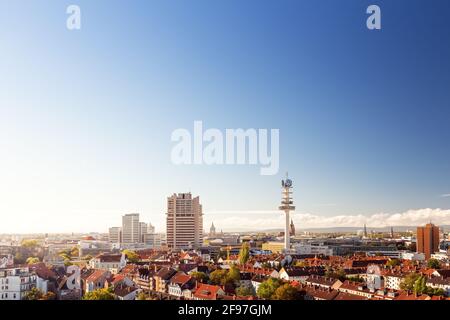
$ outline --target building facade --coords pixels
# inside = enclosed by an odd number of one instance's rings
[[[167,198],[167,215],[166,226],[167,244],[169,248],[197,248],[202,245],[203,231],[203,220],[202,207],[198,197],[193,198],[191,193],[182,193],[180,194],[175,194]]]
[[[135,243],[139,243],[140,241],[140,236],[141,226],[139,222],[139,214],[137,213],[133,213],[131,214],[127,214],[122,217],[122,240],[121,242],[126,244]]]
[[[0,270],[0,300],[22,300],[25,294],[33,288],[36,287],[37,276],[28,269],[28,267],[23,268],[16,268],[4,269]]]
[[[426,259],[430,259],[432,254],[439,251],[439,227],[438,227],[431,223],[429,223],[422,227],[417,227],[417,253],[424,253]]]

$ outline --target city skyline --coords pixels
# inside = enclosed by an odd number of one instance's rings
[[[194,2],[136,1],[132,4],[104,1],[79,1],[83,19],[81,30],[70,31],[66,27],[66,6],[48,0],[32,3],[15,1],[0,11],[2,47],[0,55],[0,140],[0,195],[1,233],[64,232],[106,232],[125,213],[138,212],[160,232],[165,230],[165,198],[174,192],[191,192],[202,197],[205,226],[214,221],[222,230],[262,230],[284,225],[282,214],[276,209],[279,202],[279,182],[287,169],[296,181],[294,223],[299,228],[375,225],[423,225],[431,220],[438,225],[450,224],[450,151],[447,146],[450,136],[449,117],[450,45],[446,38],[450,30],[447,22],[448,2],[438,0],[434,6],[425,6],[419,1],[379,1],[383,18],[382,30],[368,30],[366,24],[368,3],[349,1],[294,1],[261,3],[256,1],[212,3],[202,0]],[[280,130],[280,168],[278,176],[259,176],[259,166],[247,165],[217,166],[173,165],[170,160],[172,132],[180,128],[191,128],[197,119],[209,128],[263,128]]]

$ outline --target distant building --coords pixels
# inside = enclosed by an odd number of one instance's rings
[[[143,240],[145,245],[149,246],[151,248],[160,248],[162,245],[162,238],[161,234],[157,234],[153,232],[154,233],[149,233],[145,234]]]
[[[113,227],[109,228],[109,242],[112,243],[120,243],[122,242],[121,237],[122,239],[122,231],[120,227]]]
[[[146,235],[148,231],[148,227],[147,223],[143,222],[139,222],[139,242],[143,243],[144,241],[143,242],[144,235]]]
[[[426,259],[430,259],[431,255],[432,254],[439,251],[439,227],[438,227],[431,223],[429,223],[422,227],[417,227],[417,253],[424,253]]]
[[[273,253],[280,253],[284,250],[285,244],[284,246],[284,242],[280,242],[272,241],[271,242],[267,242],[262,244],[262,250],[265,250],[270,251]]]
[[[167,244],[169,248],[197,248],[202,245],[203,231],[203,222],[202,205],[200,204],[199,197],[193,198],[191,193],[183,193],[179,194],[175,194],[167,198],[167,213],[166,228]]]
[[[122,243],[128,244],[133,243],[138,243],[140,242],[141,226],[139,222],[139,215],[138,213],[135,213],[131,214],[127,214],[122,217]]]
[[[150,222],[147,226],[147,234],[154,234],[155,232],[155,228]]]
[[[302,244],[296,244],[298,245],[294,245],[294,247],[296,254],[305,255],[317,255],[332,256],[333,254],[333,249],[327,246],[320,245]]]
[[[295,226],[292,219],[291,218],[290,227],[290,236],[294,236],[296,235],[296,231]]]
[[[108,241],[88,240],[80,240],[79,243],[79,257],[83,257],[88,255],[95,256],[102,253],[106,253],[111,251],[111,243],[107,242]]]
[[[90,259],[89,264],[90,268],[95,269],[106,270],[112,273],[112,274],[116,274],[122,269],[126,266],[127,262],[124,254],[102,254]]]
[[[214,225],[214,224],[213,222],[210,228],[210,231],[209,236],[211,237],[215,237],[216,235],[216,229]]]
[[[400,257],[402,258],[400,259],[415,261],[424,261],[425,259],[425,254],[423,253],[405,252],[401,252]]]

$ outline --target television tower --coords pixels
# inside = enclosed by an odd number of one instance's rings
[[[294,205],[293,207],[292,190],[293,186],[292,181],[288,178],[288,174],[286,174],[286,179],[282,181],[282,197],[281,206],[279,206],[279,210],[283,210],[285,214],[286,221],[285,226],[285,230],[284,237],[285,235],[284,249],[289,252],[290,248],[290,211],[296,210]]]

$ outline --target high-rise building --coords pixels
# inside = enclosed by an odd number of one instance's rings
[[[109,229],[109,242],[112,243],[121,243],[122,241],[121,232],[121,228],[119,227],[112,227],[110,228]]]
[[[200,204],[199,197],[193,198],[191,193],[182,193],[178,194],[174,194],[167,199],[167,213],[166,228],[167,244],[169,248],[196,248],[202,246],[203,230],[203,222],[202,205]]]
[[[139,221],[139,215],[138,213],[135,213],[131,214],[127,214],[122,217],[122,243],[126,244],[130,244],[137,243],[141,242],[140,233],[140,229],[141,227]]]
[[[155,228],[150,222],[147,227],[147,234],[155,234]]]
[[[147,223],[143,222],[139,222],[139,242],[144,243],[144,237],[148,232],[148,227]]]
[[[430,259],[431,255],[439,250],[439,227],[438,227],[431,223],[429,223],[422,227],[417,227],[417,253],[424,253],[426,259]]]

